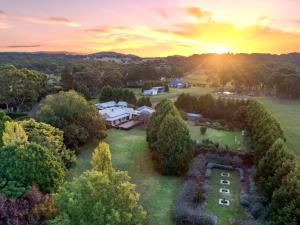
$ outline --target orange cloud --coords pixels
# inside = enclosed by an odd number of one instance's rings
[[[210,19],[211,17],[211,13],[208,11],[202,9],[198,7],[187,7],[189,8],[185,8],[185,12],[189,13],[188,14],[193,16],[199,19],[207,18]]]

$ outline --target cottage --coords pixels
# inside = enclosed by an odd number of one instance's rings
[[[124,108],[128,107],[128,103],[124,101],[114,102],[116,101],[108,101],[110,102],[99,103],[95,104],[95,105],[98,110],[101,110],[114,107],[126,107]]]
[[[184,88],[188,87],[188,85],[184,80],[176,78],[177,79],[172,79],[170,82],[169,86],[173,88]]]
[[[154,96],[158,94],[158,90],[156,89],[151,89],[147,90],[144,90],[143,93],[144,96]]]
[[[105,109],[99,110],[99,112],[105,119],[107,123],[107,126],[111,127],[115,127],[119,125],[128,121],[132,120],[134,113],[135,115],[135,110],[132,108],[130,108],[117,106],[115,107],[110,107]]]
[[[186,113],[187,119],[191,121],[196,121],[202,118],[202,115],[201,114],[191,113]]]
[[[158,87],[152,87],[153,90],[157,90],[157,93],[161,93],[165,92],[165,87],[161,86],[156,86]]]

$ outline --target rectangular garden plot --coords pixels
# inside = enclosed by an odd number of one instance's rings
[[[226,177],[226,180],[230,180],[230,185],[226,185],[224,188],[224,185],[220,184],[220,180],[224,179],[221,174],[224,170],[216,169],[212,169],[212,175],[208,182],[210,187],[208,191],[208,197],[206,202],[205,211],[218,217],[218,225],[230,225],[230,219],[233,218],[238,219],[242,219],[246,217],[243,209],[240,203],[239,198],[240,194],[241,186],[238,173],[235,171],[230,171],[230,177]],[[231,203],[228,205],[220,205],[219,203],[220,199],[226,199]],[[222,193],[220,190],[221,188],[228,189],[230,193]]]

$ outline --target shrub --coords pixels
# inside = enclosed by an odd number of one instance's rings
[[[249,194],[243,191],[241,191],[240,196],[240,201],[241,205],[246,206],[244,207],[249,207],[250,205],[250,199]]]
[[[207,168],[205,175],[206,178],[211,178],[212,172],[213,171],[209,168]]]
[[[1,187],[2,190],[9,181],[16,181],[19,185],[17,186],[26,188],[35,184],[39,187],[42,192],[47,193],[55,191],[59,188],[64,181],[65,173],[62,164],[49,150],[34,143],[29,143],[31,144],[17,146],[13,145],[8,145],[2,148],[0,152],[0,168],[2,181],[6,183]],[[14,196],[19,193],[19,191],[16,193],[7,193],[7,195]]]
[[[205,135],[207,130],[207,127],[206,126],[202,126],[201,125],[200,130],[201,135]]]
[[[251,204],[250,211],[252,216],[256,219],[262,216],[264,212],[264,208],[262,204],[258,202],[254,203],[252,206]]]

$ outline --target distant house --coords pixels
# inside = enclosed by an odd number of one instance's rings
[[[152,87],[152,89],[157,90],[158,93],[163,93],[165,91],[165,87],[163,86],[159,86],[157,87]]]
[[[149,90],[144,90],[143,93],[144,96],[154,96],[158,94],[158,90],[156,89],[147,89]]]
[[[132,120],[134,113],[135,115],[135,110],[132,108],[130,108],[117,106],[115,107],[111,107],[100,110],[99,111],[99,112],[105,119],[108,127],[116,127],[121,124],[126,122]]]
[[[156,111],[152,108],[147,106],[143,106],[138,108],[137,107],[136,112],[139,114],[146,114],[150,115]]]
[[[137,119],[145,124],[149,121],[150,117],[155,111],[153,108],[147,106],[144,106],[140,107],[136,109]]]
[[[203,116],[201,114],[191,113],[186,113],[187,119],[191,121],[196,121],[202,118]]]
[[[124,101],[114,102],[116,101],[108,101],[110,102],[99,103],[95,104],[95,105],[98,110],[102,110],[107,108],[118,107],[128,107],[128,103]]]
[[[170,82],[169,86],[173,88],[184,88],[188,87],[188,85],[184,80],[177,78],[173,79],[170,81]]]

